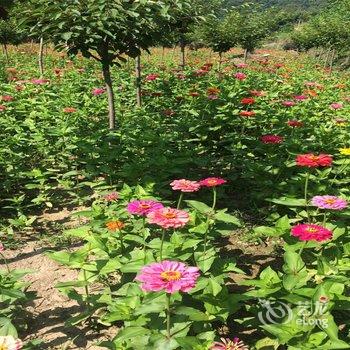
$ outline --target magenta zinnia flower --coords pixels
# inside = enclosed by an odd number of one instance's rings
[[[342,103],[332,103],[330,106],[331,108],[335,110],[340,109],[344,106],[343,105]]]
[[[326,228],[325,227],[313,224],[298,224],[291,229],[291,234],[296,237],[297,237],[302,241],[315,241],[320,242],[331,239],[333,235],[332,231],[331,231]]]
[[[286,107],[291,107],[295,105],[295,102],[293,101],[283,101],[282,104]]]
[[[22,348],[23,346],[23,344],[21,340],[19,339],[15,339],[13,336],[9,335],[7,336],[0,336],[0,349],[9,350],[18,350]]]
[[[231,340],[227,338],[220,338],[221,342],[214,342],[214,343],[210,348],[210,350],[249,350],[247,346],[238,338],[233,338],[235,339]]]
[[[171,261],[163,261],[159,263],[153,263],[143,267],[140,274],[135,279],[142,283],[141,287],[143,291],[152,292],[164,291],[171,294],[178,291],[187,292],[194,288],[198,277],[200,276],[198,267],[190,267],[181,262]]]
[[[175,180],[172,182],[170,184],[173,190],[179,190],[182,192],[195,192],[199,190],[200,188],[200,183],[196,181],[192,181],[184,179],[179,179],[181,180]]]
[[[128,204],[127,209],[130,214],[145,216],[149,213],[155,210],[160,209],[164,207],[162,203],[152,200],[134,200]]]
[[[227,181],[221,178],[217,177],[211,177],[204,179],[199,182],[201,186],[210,187],[215,187],[219,185],[221,185],[227,182]]]
[[[167,207],[168,208],[164,208],[166,207],[155,210],[148,213],[147,216],[149,223],[158,225],[165,229],[170,228],[179,228],[185,226],[189,221],[189,214],[185,211],[171,208]]]
[[[101,95],[101,94],[105,93],[106,90],[103,88],[95,88],[92,90],[92,94],[95,96]]]
[[[317,207],[322,209],[341,210],[347,207],[348,204],[346,200],[339,197],[327,195],[323,195],[325,196],[314,196],[311,201],[313,205]]]
[[[1,100],[4,101],[8,102],[13,101],[14,97],[13,99],[13,96],[7,95],[3,95],[2,97],[1,95]]]
[[[246,74],[241,72],[238,72],[234,74],[234,77],[239,80],[245,80],[247,76]]]

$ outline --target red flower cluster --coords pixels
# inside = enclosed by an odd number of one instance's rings
[[[298,166],[311,167],[324,167],[331,166],[333,161],[332,155],[324,154],[315,155],[311,153],[308,154],[300,155],[299,154],[296,158],[296,162]]]
[[[303,122],[296,120],[290,120],[287,122],[288,126],[293,127],[302,127],[304,125]]]
[[[243,98],[241,101],[242,104],[245,105],[251,105],[255,103],[255,99],[251,97],[246,97],[248,98]]]
[[[254,117],[256,114],[256,112],[252,111],[241,111],[240,114],[240,116],[245,117]]]
[[[332,231],[331,231],[326,228],[325,227],[313,224],[298,224],[292,228],[291,233],[293,236],[297,237],[302,241],[315,241],[320,242],[331,239],[333,235]]]
[[[260,139],[263,143],[268,144],[279,144],[283,142],[283,137],[276,135],[265,135],[260,138]]]

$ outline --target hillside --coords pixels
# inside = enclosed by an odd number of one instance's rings
[[[288,8],[292,7],[295,8],[310,9],[318,7],[318,8],[323,5],[327,4],[328,0],[252,0],[248,1],[244,0],[227,0],[224,5],[228,7],[240,5],[244,3],[256,3],[261,5],[265,7],[273,7],[271,6]]]

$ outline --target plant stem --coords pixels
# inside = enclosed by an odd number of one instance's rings
[[[166,312],[167,316],[167,338],[170,339],[171,337],[170,328],[171,330],[171,315],[170,304],[171,294],[168,293],[166,294],[167,298]]]
[[[87,283],[88,282],[85,268],[83,271],[84,280],[85,284],[84,286],[86,298],[86,306],[88,310],[90,308],[90,304],[88,300],[89,300],[89,291]]]
[[[179,197],[179,199],[177,205],[177,209],[181,209],[180,208],[182,201],[184,195],[182,191]]]
[[[301,257],[301,255],[307,243],[307,241],[304,241],[303,245],[302,246],[299,251],[298,255]]]
[[[310,172],[307,172],[305,181],[304,192],[304,196],[306,209],[308,220],[309,224],[310,222],[309,208],[308,199],[308,189],[310,174]]]
[[[163,259],[163,247],[165,236],[165,231],[163,228],[161,241],[160,252],[160,263]]]
[[[4,253],[0,253],[0,255],[3,259],[8,273],[12,272],[11,271],[6,258],[3,254]]]
[[[146,259],[146,240],[145,225],[145,217],[143,217],[142,221],[142,225],[143,241],[143,245],[144,259],[144,263]]]
[[[204,239],[204,250],[203,257],[207,256],[206,255],[207,247],[208,236],[209,226],[210,219],[208,215],[206,225],[206,229]]]
[[[213,199],[212,210],[215,210],[215,208],[217,200],[217,192],[216,187],[213,187]]]

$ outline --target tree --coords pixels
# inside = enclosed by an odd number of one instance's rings
[[[126,55],[134,58],[141,54],[141,50],[147,50],[154,42],[157,32],[157,21],[170,19],[170,11],[176,11],[182,5],[190,4],[185,0],[177,0],[173,1],[167,0],[158,1],[146,0],[141,1],[131,0],[66,0],[62,1],[50,0],[29,0],[28,4],[22,13],[23,19],[22,24],[30,26],[31,34],[37,37],[43,37],[53,43],[58,50],[66,50],[68,54],[75,55],[80,52],[84,57],[93,58],[100,62],[107,91],[109,111],[109,125],[111,129],[115,129],[115,101],[110,69],[114,65],[118,65],[125,60]]]

